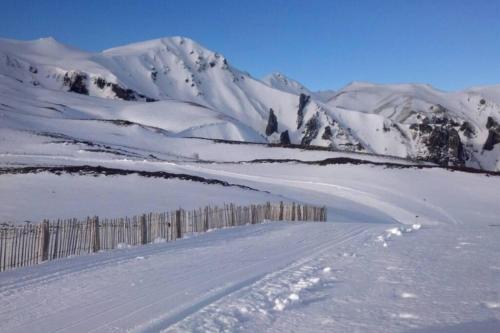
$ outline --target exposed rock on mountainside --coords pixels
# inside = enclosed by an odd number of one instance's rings
[[[266,130],[265,132],[267,136],[269,136],[276,132],[278,132],[278,123],[276,115],[275,115],[273,110],[271,107],[269,114],[268,122],[267,125]]]
[[[438,126],[433,128],[433,129],[426,141],[427,146],[429,151],[429,155],[426,159],[439,164],[463,165],[465,162],[465,158],[462,144],[458,133],[454,128]]]
[[[66,122],[70,120],[89,119],[127,121],[150,128],[158,128],[157,135],[171,135],[181,137],[198,137],[238,141],[283,143],[324,146],[337,150],[345,150],[432,161],[441,164],[464,166],[500,171],[500,130],[496,119],[500,119],[500,86],[480,87],[458,92],[444,92],[424,84],[379,85],[362,82],[354,82],[337,91],[313,92],[298,82],[279,73],[274,73],[261,81],[232,66],[225,57],[183,37],[172,37],[132,44],[96,53],[88,53],[60,43],[50,37],[28,42],[0,39],[0,86],[1,108],[11,110],[3,119],[4,126],[22,131],[48,132],[76,136]],[[107,140],[112,130],[107,134],[101,133],[101,140]],[[49,125],[45,119],[54,119]],[[79,125],[89,126],[89,121]],[[23,119],[30,114],[30,120]]]
[[[483,146],[483,149],[489,151],[493,150],[493,149],[496,144],[500,143],[500,126],[492,117],[488,117],[487,124],[486,122],[486,127],[488,130],[488,136]]]
[[[321,125],[319,119],[319,115],[315,114],[306,124],[305,126],[304,135],[301,142],[302,145],[309,145],[313,139],[314,139],[318,136]]]
[[[299,103],[297,115],[297,129],[300,129],[302,126],[304,118],[304,110],[306,105],[309,101],[310,100],[310,96],[304,94],[300,94],[299,99]]]
[[[322,137],[323,140],[331,140],[333,136],[333,134],[332,134],[330,126],[325,126],[324,131]]]
[[[64,85],[68,86],[69,90],[68,91],[86,95],[90,94],[89,93],[87,87],[87,75],[84,73],[75,72],[69,73],[70,72],[66,73],[63,79]]]
[[[421,123],[414,123],[409,126],[417,143],[421,145],[421,149],[416,157],[420,159],[427,160],[442,165],[452,165],[461,166],[465,165],[467,158],[458,130],[459,128],[458,123],[446,118],[434,118],[430,122],[428,118],[424,118]],[[464,131],[467,131],[467,125],[465,125]]]
[[[284,130],[280,135],[280,143],[286,145],[291,144],[291,143],[288,130]]]

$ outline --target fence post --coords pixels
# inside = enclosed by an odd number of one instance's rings
[[[93,225],[94,233],[92,241],[93,241],[93,247],[92,245],[93,252],[98,252],[100,249],[100,237],[99,224],[99,220],[98,216],[95,216],[93,220]]]
[[[41,239],[40,248],[42,256],[41,257],[41,262],[46,261],[48,260],[49,250],[50,237],[49,222],[48,220],[44,220],[42,224],[41,235]]]
[[[182,238],[181,221],[181,211],[180,209],[176,211],[176,224],[177,234],[177,238]]]
[[[230,203],[232,204],[230,204],[231,226],[235,226],[236,225],[235,214],[235,208],[234,204]]]
[[[209,224],[208,211],[208,207],[209,206],[205,207],[204,212],[204,229],[205,233],[209,228]]]
[[[284,220],[284,206],[283,201],[280,202],[280,206],[279,210],[280,208],[279,215],[279,220],[282,221]]]
[[[144,214],[140,216],[140,224],[139,222],[141,233],[141,244],[147,244],[147,238],[146,219],[146,214]]]

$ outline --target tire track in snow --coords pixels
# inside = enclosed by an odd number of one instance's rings
[[[301,266],[305,266],[309,263],[315,260],[324,253],[329,251],[364,234],[369,228],[363,227],[358,227],[350,232],[332,240],[325,245],[317,248],[310,254],[274,272],[265,275],[258,279],[254,279],[253,282],[245,284],[240,287],[223,294],[221,294],[219,298],[214,298],[209,302],[201,302],[194,307],[189,311],[184,311],[181,316],[177,316],[173,318],[168,318],[164,320],[160,320],[152,325],[149,325],[144,328],[140,327],[136,330],[132,330],[132,332],[138,332],[151,333],[168,330],[168,328],[185,319],[189,316],[195,315],[205,308],[217,302],[217,304],[223,302],[223,298],[227,297],[237,292],[243,292],[251,290],[257,284],[272,280],[292,270],[295,271]]]
[[[137,331],[155,331],[155,327],[167,327],[194,313],[220,299],[260,280],[274,270],[289,266],[291,262],[304,255],[314,256],[321,251],[325,251],[341,242],[347,242],[358,234],[375,227],[371,225],[358,224],[337,226],[327,225],[331,236],[318,237],[323,229],[318,229],[306,238],[298,234],[315,227],[292,224],[286,228],[278,227],[276,235],[268,234],[270,225],[259,227],[260,232],[243,235],[245,247],[241,248],[241,242],[237,241],[232,246],[230,237],[225,239],[230,243],[222,244],[223,248],[229,246],[229,250],[234,247],[246,251],[255,247],[255,242],[264,237],[273,254],[264,260],[254,256],[262,250],[256,249],[247,264],[241,265],[241,260],[235,260],[215,267],[216,271],[222,269],[221,273],[206,273],[207,267],[197,267],[195,263],[186,270],[171,271],[168,265],[159,271],[155,265],[161,265],[164,260],[172,257],[169,252],[152,254],[145,260],[113,263],[78,273],[74,272],[67,274],[63,282],[65,288],[61,289],[61,298],[66,292],[78,293],[86,290],[71,289],[72,281],[83,278],[86,280],[109,279],[113,273],[118,277],[136,265],[146,265],[146,270],[140,270],[137,274],[148,275],[169,274],[167,279],[163,278],[147,280],[138,293],[129,292],[122,296],[110,293],[101,294],[101,303],[92,301],[95,295],[89,295],[90,299],[85,297],[77,304],[71,305],[71,302],[55,312],[48,308],[43,316],[44,309],[29,308],[18,318],[19,322],[10,322],[13,331],[21,331],[35,327],[40,331],[106,331],[116,329],[129,329],[133,328]],[[281,233],[293,232],[296,241],[286,246],[287,250],[279,251],[281,242],[290,240]],[[42,316],[37,315],[26,322],[31,311],[42,311]],[[37,289],[38,283],[28,285],[27,292]],[[205,276],[210,277],[200,282],[195,276]],[[50,288],[52,284],[41,281],[40,286],[46,284]],[[17,295],[12,294],[9,301],[13,298],[16,303]],[[132,251],[131,256],[137,256],[138,251]],[[57,296],[51,302],[58,305]],[[316,242],[304,241],[315,237]],[[167,280],[174,286],[168,289]],[[149,258],[154,259],[147,267]],[[252,226],[247,228],[252,230],[257,226]],[[179,247],[183,251],[190,248]],[[189,291],[190,295],[184,294],[185,290]],[[61,323],[57,318],[64,318]],[[82,319],[81,312],[86,314]],[[179,255],[178,251],[171,254]],[[99,290],[93,290],[98,294]]]
[[[103,269],[107,267],[123,265],[134,261],[139,257],[150,256],[160,254],[167,255],[171,252],[187,250],[192,248],[191,244],[185,242],[186,238],[165,244],[148,244],[144,246],[140,246],[132,247],[126,250],[117,249],[104,251],[75,258],[65,258],[59,259],[38,265],[2,272],[0,283],[0,296],[24,290],[28,290],[36,286],[43,286],[59,280],[70,279],[79,275]],[[243,233],[238,235],[238,237],[252,237],[261,235],[265,230],[259,225],[252,228],[247,228]],[[30,300],[24,309],[31,307],[35,308],[42,305],[34,303]],[[5,315],[9,310],[3,311],[3,308],[0,312],[0,316]],[[1,282],[5,279],[13,281],[9,283]],[[235,230],[228,230],[234,228],[225,228],[226,232]],[[199,247],[205,244],[201,241]],[[205,238],[198,238],[201,240]]]

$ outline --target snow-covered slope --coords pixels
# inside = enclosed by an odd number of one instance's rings
[[[0,67],[1,127],[31,133],[63,134],[77,138],[76,132],[91,133],[94,139],[106,144],[117,130],[126,142],[132,129],[139,138],[143,134],[152,138],[156,136],[199,137],[243,141],[326,146],[335,149],[427,160],[441,164],[462,165],[491,170],[500,170],[500,86],[473,88],[462,92],[446,93],[425,85],[376,85],[365,83],[354,83],[336,92],[312,92],[298,82],[276,72],[261,81],[230,65],[224,56],[203,47],[188,38],[173,37],[142,42],[94,53],[85,52],[62,44],[51,38],[28,41],[0,39]],[[124,132],[123,125],[134,125]]]
[[[281,73],[277,72],[273,72],[262,79],[262,81],[271,87],[280,90],[294,94],[298,95],[302,93],[310,95],[313,93],[303,85],[297,81],[288,77]]]
[[[356,114],[359,119],[372,119],[371,123],[361,125],[362,129],[357,128],[356,132],[364,142],[378,143],[385,138],[393,136],[389,141],[371,149],[378,151],[391,151],[402,157],[405,151],[409,157],[428,159],[438,163],[449,163],[493,170],[499,170],[500,146],[496,145],[500,141],[498,121],[500,117],[500,86],[473,88],[458,92],[446,92],[438,90],[428,85],[416,84],[381,85],[359,82],[354,82],[338,92],[327,104],[351,118]],[[379,124],[373,127],[373,121]]]
[[[159,211],[226,201],[253,203],[265,200],[300,200],[328,206],[328,223],[275,222],[222,229],[168,243],[159,238],[154,244],[129,248],[125,243],[119,249],[53,261],[0,273],[0,331],[7,332],[352,332],[498,332],[500,325],[500,256],[500,230],[498,226],[500,177],[438,169],[393,168],[369,165],[307,165],[296,163],[175,163],[122,160],[107,162],[117,167],[193,174],[249,186],[254,190],[170,179],[84,174],[57,174],[46,172],[31,174],[0,174],[0,217],[16,216],[19,221],[98,214],[102,216],[120,216],[152,210]],[[257,152],[261,146],[251,145]]]
[[[322,102],[326,102],[331,99],[335,95],[335,91],[331,90],[327,90],[315,92],[310,91],[309,89],[299,82],[289,77],[282,73],[274,72],[262,78],[262,81],[270,87],[297,95],[304,94],[312,96],[316,100]]]

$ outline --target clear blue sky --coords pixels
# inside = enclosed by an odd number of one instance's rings
[[[273,71],[280,71],[300,81],[312,89],[337,89],[355,79],[383,83],[406,82],[425,82],[446,90],[453,90],[475,85],[500,83],[500,0],[383,0],[375,1],[298,0],[156,1],[109,0],[93,1],[54,1],[0,0],[0,36],[18,39],[32,39],[49,36],[85,50],[96,51],[133,42],[167,36],[181,35],[192,38],[208,48],[224,54],[233,65],[258,77]]]

